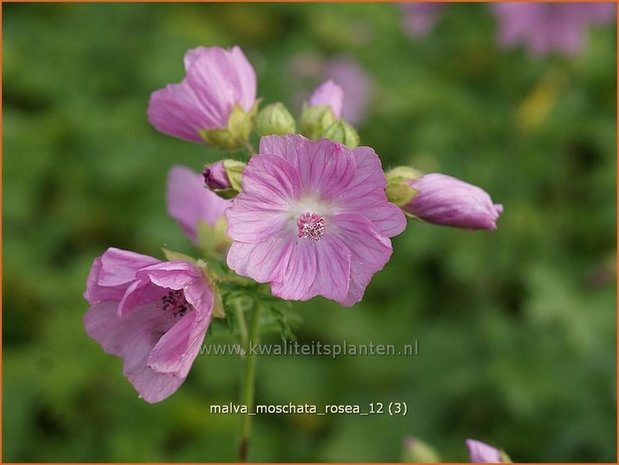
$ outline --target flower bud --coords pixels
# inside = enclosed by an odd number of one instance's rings
[[[435,224],[473,230],[481,229],[490,230],[496,229],[496,222],[503,210],[502,205],[493,203],[487,192],[480,188],[449,176],[437,173],[424,174],[418,179],[406,179],[402,181],[415,191],[411,199],[404,205],[400,205],[405,212],[421,220]]]
[[[511,463],[511,460],[507,454],[503,451],[477,440],[467,439],[466,444],[469,450],[470,460],[471,463]]]
[[[327,128],[337,121],[337,117],[336,116],[328,105],[315,105],[313,106],[305,107],[301,115],[301,127],[303,135],[304,135],[311,139],[319,139]]]
[[[202,173],[206,186],[221,197],[228,199],[237,195],[242,190],[241,183],[242,174],[246,164],[236,160],[227,159],[219,161],[205,167]]]
[[[259,112],[256,121],[256,128],[257,132],[260,137],[268,135],[284,135],[294,133],[296,132],[295,120],[283,104],[279,103],[269,105]]]
[[[356,148],[359,144],[359,137],[355,129],[343,120],[338,120],[327,128],[321,136],[333,141],[342,143],[350,148]]]
[[[344,94],[342,88],[331,80],[328,80],[316,88],[311,95],[308,102],[309,106],[324,105],[329,106],[335,117],[339,119],[342,113],[343,101]]]
[[[420,439],[413,437],[406,437],[404,440],[403,449],[402,462],[407,463],[440,463],[440,457],[433,447]]]

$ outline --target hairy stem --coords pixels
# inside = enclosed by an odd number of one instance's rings
[[[257,344],[259,336],[259,316],[261,307],[261,303],[255,302],[251,325],[244,344],[245,348],[245,358],[244,375],[241,396],[241,404],[246,406],[249,413],[253,412],[254,408],[255,376],[256,370],[256,356],[250,349],[252,344]],[[246,462],[249,450],[249,443],[251,431],[251,423],[252,415],[246,414],[242,419],[241,440],[239,450],[239,457],[241,462]]]

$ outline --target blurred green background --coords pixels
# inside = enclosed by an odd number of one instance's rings
[[[150,92],[183,77],[182,58],[186,49],[199,45],[241,46],[257,70],[259,95],[267,101],[292,102],[319,81],[300,77],[292,64],[344,55],[361,65],[374,85],[367,119],[359,127],[363,143],[375,147],[386,167],[412,162],[423,171],[441,171],[481,186],[506,207],[496,232],[468,232],[415,223],[393,240],[395,252],[388,266],[374,277],[363,302],[350,310],[321,298],[293,305],[303,320],[296,332],[300,342],[402,344],[418,339],[421,351],[418,357],[264,357],[258,360],[257,400],[261,403],[354,403],[406,401],[408,416],[255,416],[251,461],[399,461],[404,436],[419,436],[439,448],[445,460],[468,461],[464,440],[470,436],[504,448],[517,461],[615,461],[615,235],[616,67],[615,26],[593,30],[586,53],[574,58],[531,58],[520,48],[504,52],[495,46],[496,23],[484,4],[450,6],[429,38],[413,42],[402,31],[402,10],[391,4],[4,4],[3,9],[3,356],[3,457],[5,461],[235,461],[240,417],[208,414],[209,404],[238,400],[240,362],[234,357],[199,357],[185,385],[168,400],[153,406],[141,401],[121,373],[121,360],[104,354],[82,329],[85,279],[93,259],[111,245],[161,257],[160,245],[191,253],[191,245],[165,211],[164,190],[166,172],[173,163],[197,168],[219,156],[216,152],[154,132],[144,116]]]

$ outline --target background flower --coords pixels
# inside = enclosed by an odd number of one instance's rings
[[[195,244],[198,240],[197,233],[200,222],[204,222],[213,227],[221,217],[223,218],[225,210],[231,205],[230,201],[221,198],[216,194],[212,192],[205,186],[203,176],[186,167],[180,166],[173,166],[168,173],[166,200],[168,214],[177,221],[185,233]]]
[[[499,34],[498,39],[500,44],[506,47],[522,44],[534,55],[541,55],[556,52],[573,55],[581,52],[586,42],[586,36],[590,26],[602,24],[609,24],[615,20],[615,3],[529,3],[525,2],[519,3],[506,2],[491,5],[498,19]]]

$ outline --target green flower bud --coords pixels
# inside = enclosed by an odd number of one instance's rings
[[[295,121],[290,113],[282,103],[277,103],[269,105],[259,112],[256,121],[256,130],[258,135],[262,137],[263,136],[275,134],[276,135],[282,135],[295,133],[296,129]]]
[[[353,127],[343,120],[338,120],[331,125],[323,132],[322,136],[333,141],[342,143],[350,148],[356,148],[359,144],[359,136]]]
[[[337,121],[337,118],[329,105],[314,105],[304,108],[301,117],[301,124],[302,134],[311,139],[319,139],[323,134],[327,128]]]
[[[385,175],[387,182],[386,193],[388,201],[400,207],[403,207],[409,204],[418,191],[409,184],[422,177],[423,173],[411,167],[405,166],[400,166],[388,171]]]
[[[234,150],[243,147],[248,143],[250,134],[253,127],[258,107],[258,101],[249,112],[245,112],[240,106],[236,105],[230,114],[228,121],[228,126],[226,129],[200,130],[200,136],[211,146],[224,150]]]

